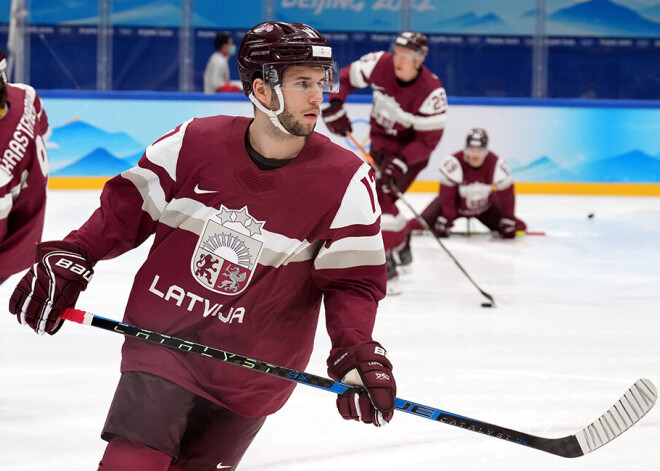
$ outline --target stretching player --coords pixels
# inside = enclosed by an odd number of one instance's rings
[[[438,236],[447,237],[455,219],[459,217],[475,217],[490,229],[497,232],[504,238],[509,239],[515,237],[517,231],[526,231],[526,224],[514,215],[515,203],[514,186],[507,163],[488,149],[488,135],[484,129],[472,128],[467,135],[465,149],[444,158],[440,165],[440,193],[422,213],[422,217]],[[408,224],[409,230],[422,229],[421,224],[414,218]]]
[[[331,132],[345,136],[347,131],[352,132],[351,123],[343,107],[347,95],[356,89],[371,86],[373,93],[373,103],[370,122],[371,155],[382,170],[382,176],[377,185],[378,200],[382,209],[382,230],[387,259],[388,292],[396,291],[396,260],[401,264],[411,263],[410,252],[406,237],[406,220],[395,205],[396,199],[390,187],[393,182],[402,193],[407,190],[421,170],[427,166],[430,155],[438,144],[443,134],[447,107],[446,93],[439,78],[422,65],[428,52],[427,36],[414,32],[403,32],[396,37],[391,52],[373,52],[341,69],[341,84],[340,93],[330,95],[330,106],[322,111],[324,121]]]
[[[33,88],[27,85],[7,83],[7,61],[4,52],[0,49],[0,285],[11,275],[26,269],[33,264],[35,246],[41,239],[44,221],[48,175],[48,161],[44,138],[48,132],[48,120],[39,97]]]
[[[377,307],[386,289],[386,268],[373,172],[359,158],[314,131],[324,92],[338,91],[338,72],[331,47],[316,30],[303,24],[268,21],[251,29],[244,37],[237,57],[243,90],[255,106],[255,118],[218,116],[186,121],[149,146],[137,166],[110,180],[103,190],[100,207],[82,227],[62,240],[38,245],[36,263],[15,290],[10,303],[11,312],[37,332],[53,334],[60,328],[59,312],[75,304],[80,292],[86,288],[97,261],[114,257],[156,235],[148,257],[136,275],[124,316],[125,322],[303,371],[310,357],[322,301],[332,348],[327,362],[331,378],[365,386],[369,395],[337,398],[337,405],[342,417],[380,426],[391,420],[396,387],[385,349],[371,338]],[[290,382],[127,338],[122,349],[122,373],[102,434],[108,444],[99,469],[105,471],[234,469],[268,416],[283,407],[295,387]]]

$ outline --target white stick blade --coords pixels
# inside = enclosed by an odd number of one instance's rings
[[[657,397],[657,390],[651,381],[647,379],[638,379],[629,389],[607,412],[591,424],[583,429],[575,435],[584,454],[589,453],[611,441],[638,422],[655,404]]]

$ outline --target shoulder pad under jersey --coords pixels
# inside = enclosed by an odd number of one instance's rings
[[[513,180],[511,176],[511,172],[508,165],[502,158],[498,158],[494,171],[493,176],[493,184],[496,186],[497,190],[503,190],[507,188],[513,184]]]
[[[441,184],[453,186],[459,185],[463,180],[463,173],[461,165],[457,158],[452,155],[448,155],[441,161],[439,169],[440,171],[440,180]]]
[[[358,60],[350,64],[350,81],[351,85],[357,88],[365,88],[368,84],[371,78],[372,73],[374,69],[383,55],[385,51],[379,51],[367,54],[363,56]]]

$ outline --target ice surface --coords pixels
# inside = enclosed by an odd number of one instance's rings
[[[545,231],[547,236],[528,236],[507,242],[485,235],[453,237],[444,242],[477,283],[497,300],[497,309],[482,309],[483,298],[430,236],[413,237],[414,272],[401,278],[402,295],[382,301],[374,337],[389,349],[399,389],[399,397],[536,435],[558,437],[575,433],[606,411],[639,376],[660,382],[660,198],[519,195],[517,211],[532,231]],[[241,464],[242,471],[275,470],[297,471],[350,470],[536,470],[561,471],[654,469],[660,461],[660,413],[657,408],[615,441],[587,456],[569,460],[399,412],[383,430],[342,420],[336,412],[333,395],[300,385],[284,409],[268,419]],[[5,313],[0,316],[0,471],[71,471],[96,469],[105,445],[99,436],[118,376],[121,336],[84,326],[68,325],[54,337],[40,337],[18,324],[5,308],[17,276],[0,285],[0,302]],[[120,319],[134,273],[146,255],[148,244],[115,260],[100,263],[89,289],[82,294],[77,306],[104,316]],[[83,222],[98,203],[98,191],[51,191],[44,238],[61,238]],[[325,376],[325,359],[330,344],[320,323],[314,355],[306,371]],[[433,194],[410,194],[406,198],[420,210]]]

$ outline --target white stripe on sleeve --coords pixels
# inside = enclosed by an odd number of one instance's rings
[[[163,168],[169,175],[173,181],[176,181],[176,171],[178,160],[179,152],[181,148],[186,129],[192,120],[192,118],[182,124],[177,132],[148,146],[145,152],[147,159],[153,163]]]
[[[370,225],[375,223],[381,215],[381,210],[376,195],[375,183],[369,175],[370,167],[365,163],[360,166],[352,178],[344,194],[340,207],[335,216],[330,226],[330,229],[335,229],[357,225]]]

